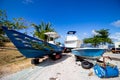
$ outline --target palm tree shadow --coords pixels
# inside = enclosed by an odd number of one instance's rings
[[[65,60],[69,57],[71,57],[71,55],[63,54],[61,59],[55,60],[51,60],[53,59],[48,58],[45,60],[41,62],[37,65],[36,66],[44,67],[53,65],[61,62]]]

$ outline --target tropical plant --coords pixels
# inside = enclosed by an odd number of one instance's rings
[[[104,46],[106,43],[112,43],[112,41],[109,37],[110,33],[109,34],[109,29],[103,29],[96,31],[99,35],[98,35],[100,39],[101,37],[101,42]]]
[[[0,10],[0,24],[2,24],[6,19],[7,21],[7,17],[6,12],[5,10]]]
[[[18,29],[16,30],[24,29],[28,27],[27,25],[27,21],[23,18],[13,18],[13,29]]]
[[[35,28],[34,35],[43,40],[47,40],[47,36],[43,33],[55,31],[51,26],[51,23],[40,22],[42,23],[38,25],[34,24],[31,25]]]
[[[99,45],[100,43],[100,38],[99,38],[96,36],[92,37],[94,38],[86,38],[82,41],[87,44],[90,43],[95,47]]]
[[[2,26],[5,26],[9,28],[10,29],[14,29],[18,30],[27,28],[26,21],[22,18],[13,18],[13,20],[12,21],[8,20],[8,18],[5,10],[0,10],[0,43],[3,43],[4,39],[6,39],[4,33],[2,29]]]
[[[98,34],[93,36],[94,37],[88,38],[86,38],[82,41],[87,44],[87,43],[91,43],[94,47],[98,46],[100,44],[105,45],[106,43],[110,43],[111,45],[112,41],[109,37],[109,33],[110,35],[109,30],[110,29],[103,29],[96,31]]]
[[[14,29],[18,30],[27,28],[27,27],[25,19],[20,17],[21,18],[13,18],[13,20],[12,21],[8,20],[8,18],[5,10],[0,10],[0,26],[5,26],[9,28],[10,29]],[[0,27],[0,29],[1,29],[1,28]]]
[[[7,19],[6,11],[4,10],[0,10],[0,38],[4,33],[1,27],[2,26],[3,26],[4,21],[8,20]]]

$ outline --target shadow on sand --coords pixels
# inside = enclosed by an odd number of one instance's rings
[[[36,66],[44,67],[56,64],[61,62],[65,60],[69,57],[71,57],[71,55],[67,54],[63,54],[61,59],[55,60],[51,60],[53,59],[48,58],[45,60],[44,60],[37,65]]]
[[[120,58],[111,57],[111,59],[116,61],[120,61]]]

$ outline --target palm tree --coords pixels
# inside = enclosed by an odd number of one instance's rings
[[[98,34],[93,36],[92,38],[86,38],[82,41],[85,43],[90,43],[95,47],[100,44],[102,43],[102,45],[105,45],[106,43],[110,43],[111,45],[112,41],[109,37],[109,33],[110,34],[108,30],[110,29],[102,29],[95,32],[99,33]]]
[[[109,29],[102,29],[98,31],[96,31],[98,34],[99,38],[101,38],[101,42],[104,46],[106,43],[112,43],[112,41],[109,37],[110,33],[109,34]]]
[[[40,22],[42,23],[38,25],[34,24],[31,25],[35,28],[35,30],[34,35],[43,40],[47,40],[47,36],[43,33],[55,31],[52,27],[51,29],[51,24],[49,23]]]

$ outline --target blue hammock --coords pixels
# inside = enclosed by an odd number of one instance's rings
[[[56,45],[51,44],[44,41],[40,40],[36,38],[31,37],[22,33],[18,32],[14,30],[9,29],[6,27],[2,26],[2,28],[12,42],[20,52],[21,53],[27,58],[38,58],[43,57],[43,56],[52,54],[57,52],[58,54],[58,52],[61,53],[62,51],[61,47]]]

